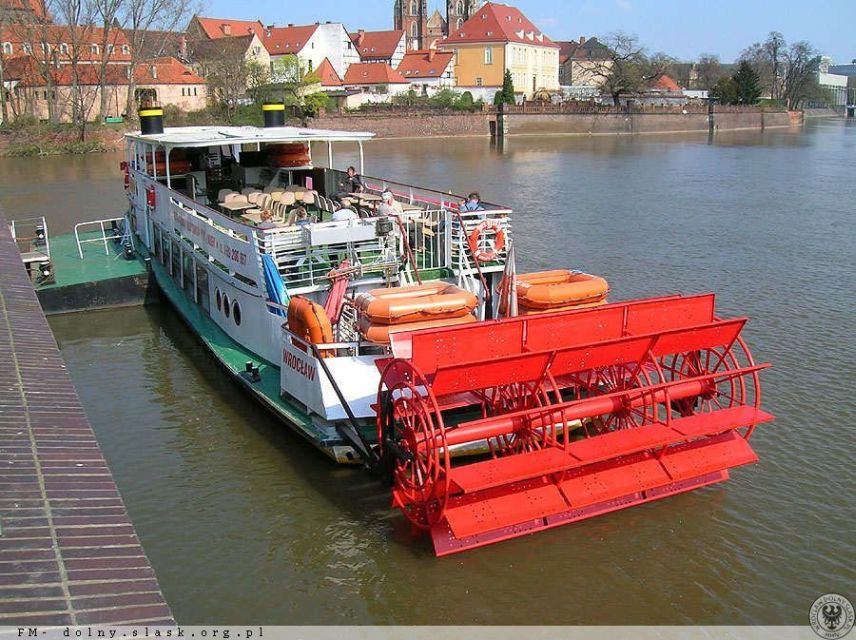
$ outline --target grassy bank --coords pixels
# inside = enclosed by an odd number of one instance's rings
[[[108,152],[121,149],[121,139],[126,130],[125,125],[104,125],[92,124],[87,126],[85,138],[82,142],[77,130],[66,124],[51,124],[32,121],[20,121],[0,128],[0,156],[18,156],[18,157]]]

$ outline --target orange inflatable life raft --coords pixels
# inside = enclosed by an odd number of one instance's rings
[[[334,341],[332,326],[323,306],[301,297],[297,296],[291,298],[288,306],[287,317],[287,322],[289,330],[303,340],[312,344],[319,344],[330,343]],[[321,351],[322,357],[329,357],[333,355],[331,351]],[[300,344],[295,344],[296,347],[305,350],[304,346]]]
[[[361,334],[366,340],[378,344],[390,344],[391,334],[430,328],[461,325],[478,321],[471,313],[459,317],[445,318],[392,325],[373,324],[364,317],[359,321],[359,329]]]
[[[519,305],[533,311],[540,310],[563,310],[567,308],[578,308],[582,305],[597,304],[606,300],[609,290],[608,282],[603,278],[585,273],[566,270],[553,270],[519,275],[516,279],[516,287]]]
[[[279,167],[298,167],[307,166],[311,164],[308,145],[304,143],[285,143],[270,145],[267,148],[269,164]]]
[[[453,285],[441,283],[377,289],[358,295],[355,301],[355,306],[362,317],[372,324],[385,325],[393,325],[431,320],[462,317],[471,313],[479,303],[475,295]]]

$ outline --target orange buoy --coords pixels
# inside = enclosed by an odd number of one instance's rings
[[[497,221],[492,219],[488,219],[481,222],[474,228],[468,239],[469,246],[476,260],[482,263],[494,261],[497,257],[497,254],[503,250],[506,244],[505,233],[503,226]],[[488,230],[493,231],[495,238],[492,249],[485,249],[480,247],[480,242],[481,234]]]
[[[519,275],[516,279],[518,305],[533,310],[562,310],[605,301],[609,291],[608,282],[603,278],[585,273],[566,270],[553,270]]]
[[[377,289],[358,295],[354,303],[361,316],[366,318],[369,323],[381,325],[393,325],[446,318],[456,318],[465,316],[473,311],[479,302],[475,295],[451,284],[441,282],[431,284]]]
[[[463,316],[443,318],[391,325],[387,324],[373,324],[364,316],[360,319],[359,326],[360,333],[366,340],[378,344],[389,344],[392,334],[423,329],[460,325],[478,321],[470,312]]]
[[[304,341],[313,344],[320,344],[331,343],[334,339],[332,327],[323,306],[301,297],[297,296],[291,298],[288,306],[287,317],[288,329]],[[334,352],[327,350],[321,352],[322,357],[331,357]],[[305,351],[304,344],[294,344],[298,348]]]

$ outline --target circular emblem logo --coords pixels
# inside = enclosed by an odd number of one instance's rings
[[[854,609],[852,603],[842,595],[833,593],[820,596],[812,605],[809,616],[810,625],[817,635],[828,640],[836,640],[845,636],[850,632],[854,625]]]

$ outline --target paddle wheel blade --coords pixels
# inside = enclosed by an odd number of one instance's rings
[[[395,353],[408,355],[385,362],[378,397],[378,435],[394,486],[395,503],[416,526],[430,531],[437,555],[445,555],[599,515],[726,480],[730,469],[758,461],[748,442],[756,426],[774,419],[761,409],[759,372],[769,366],[755,364],[740,335],[746,319],[722,320],[715,316],[713,295],[650,299],[540,316],[527,316],[446,329],[419,331],[399,338]],[[457,459],[455,450],[480,448],[490,457]]]

